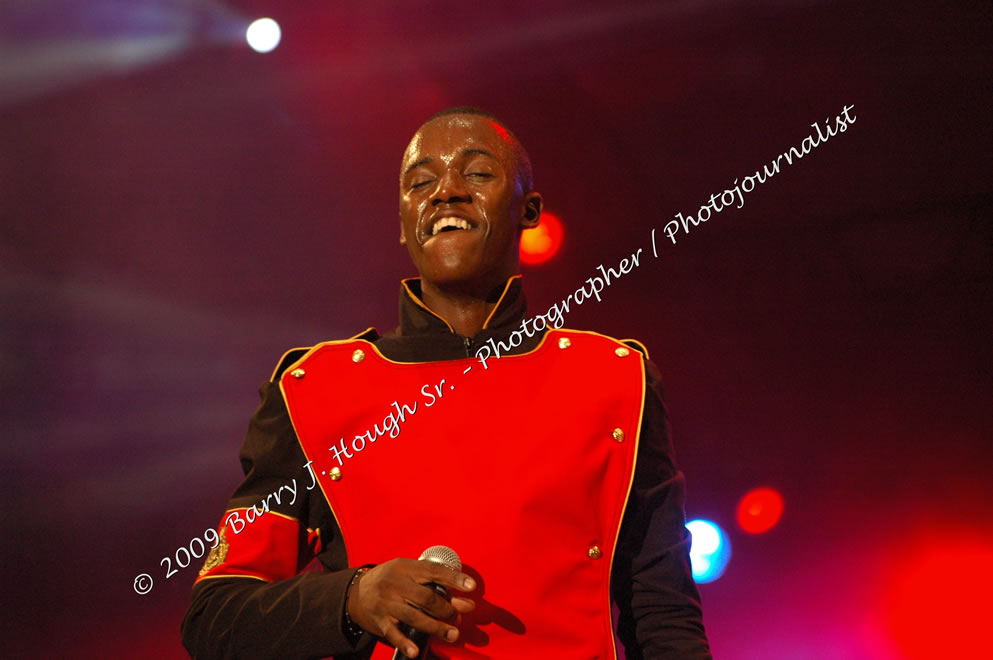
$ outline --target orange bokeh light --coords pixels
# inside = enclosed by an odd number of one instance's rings
[[[784,507],[784,501],[782,496],[776,489],[765,487],[753,489],[744,495],[737,506],[737,521],[742,530],[749,533],[756,534],[768,531],[778,523],[782,515]]]
[[[564,234],[562,222],[555,214],[543,212],[540,217],[539,226],[522,231],[520,246],[520,258],[522,263],[533,265],[544,263],[551,259],[560,249]]]

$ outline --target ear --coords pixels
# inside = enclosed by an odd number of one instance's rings
[[[525,195],[523,210],[520,223],[521,230],[534,227],[538,225],[540,220],[540,216],[543,206],[543,199],[540,193],[536,192],[532,192]]]
[[[406,239],[404,227],[401,220],[400,244],[402,245],[406,245],[407,239]]]

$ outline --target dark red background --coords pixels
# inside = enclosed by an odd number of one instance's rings
[[[7,657],[182,658],[178,629],[199,562],[166,581],[160,560],[215,523],[240,475],[237,451],[260,384],[284,349],[394,325],[398,278],[413,274],[398,238],[396,175],[405,142],[424,118],[447,105],[474,103],[502,116],[528,146],[548,209],[565,220],[565,244],[555,262],[524,270],[533,313],[565,297],[597,269],[648,245],[650,233],[801,141],[816,123],[852,104],[858,122],[686,236],[567,317],[567,325],[643,340],[664,375],[679,459],[689,481],[688,515],[714,519],[729,531],[735,554],[723,579],[702,587],[706,623],[716,656],[727,659],[969,657],[984,650],[993,557],[992,308],[990,3],[757,2],[491,3],[240,1],[225,4],[48,0],[0,7],[0,368],[4,437],[4,637]],[[759,484],[779,488],[787,502],[783,521],[766,535],[749,536],[737,529],[733,511],[742,493]],[[237,37],[248,18],[268,14],[283,23],[284,43],[269,56],[251,53]],[[131,584],[144,571],[156,580],[151,593],[139,597]]]

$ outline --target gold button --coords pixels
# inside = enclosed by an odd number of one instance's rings
[[[342,477],[342,473],[340,468],[334,467],[328,473],[330,477],[333,481],[339,481]]]
[[[615,354],[619,357],[623,357],[628,356],[630,352],[627,348],[623,347],[619,347],[615,349]]]
[[[602,551],[600,549],[597,545],[593,545],[593,546],[589,548],[588,555],[591,560],[599,559],[602,555]]]
[[[623,442],[625,435],[622,429],[618,428],[615,428],[612,433],[613,439],[618,442]]]
[[[290,375],[295,378],[300,379],[305,376],[305,371],[301,368],[297,368],[290,372]]]
[[[358,363],[365,359],[365,353],[361,349],[357,349],[352,353],[352,358],[353,362]]]
[[[561,349],[565,349],[571,346],[571,340],[567,337],[561,337],[558,341],[558,347]]]

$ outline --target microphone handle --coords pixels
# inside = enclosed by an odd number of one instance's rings
[[[419,652],[415,660],[426,660],[428,657],[428,643],[430,635],[409,625],[405,624],[400,627],[401,632],[418,646]],[[428,583],[424,586],[434,589],[436,593],[447,599],[450,595],[446,587],[433,583]],[[409,660],[407,656],[397,647],[393,655],[393,660]]]

